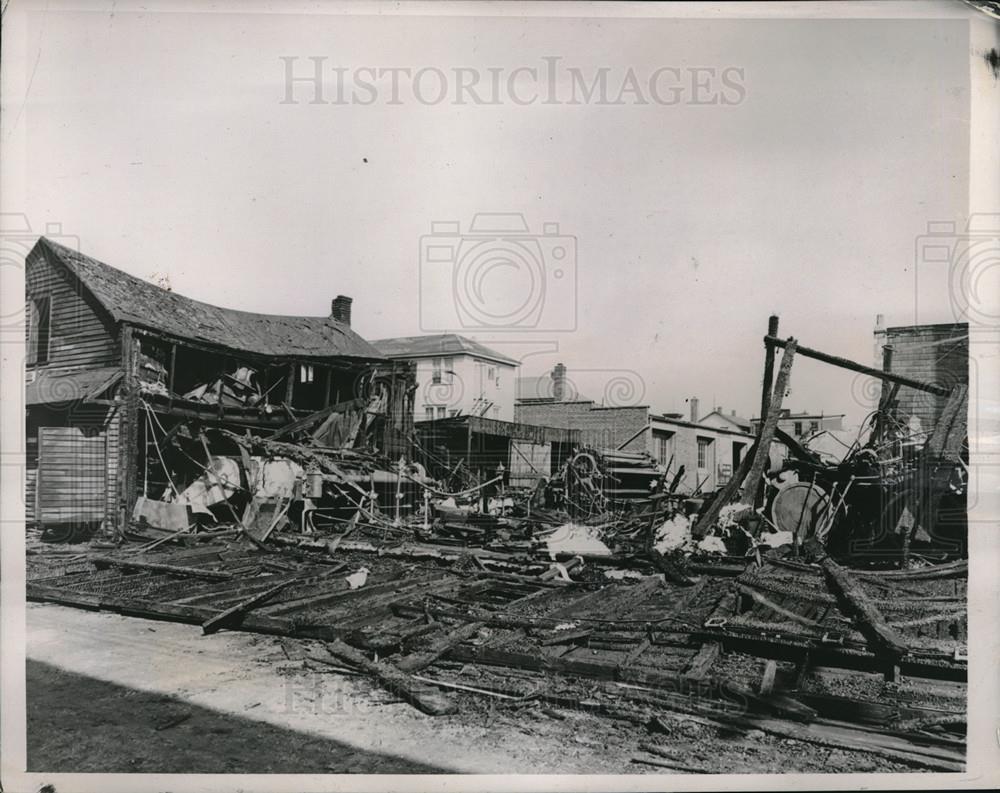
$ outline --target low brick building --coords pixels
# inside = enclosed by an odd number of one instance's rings
[[[582,444],[604,449],[617,449],[620,445],[624,451],[647,451],[647,441],[644,432],[649,423],[649,406],[621,406],[607,407],[598,405],[591,400],[547,401],[518,402],[515,407],[515,419],[517,423],[575,430]]]
[[[653,414],[648,406],[601,406],[584,399],[565,400],[534,398],[519,401],[515,408],[516,421],[525,424],[573,430],[580,444],[602,449],[649,453],[661,465],[676,473],[684,465],[685,475],[679,486],[679,492],[708,492],[728,482],[754,440],[754,436],[741,430],[698,421],[698,399],[690,399],[692,415],[688,421],[680,414]]]
[[[950,390],[959,385],[969,385],[969,336],[967,323],[945,323],[940,324],[888,327],[877,326],[875,331],[877,366],[883,367],[886,346],[892,349],[888,358],[889,370],[893,373],[940,386]],[[923,432],[930,432],[936,424],[949,397],[901,387],[896,396],[896,415],[903,421],[917,420]]]

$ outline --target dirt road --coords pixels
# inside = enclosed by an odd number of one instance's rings
[[[665,769],[632,763],[640,745],[651,737],[639,726],[582,712],[530,712],[470,694],[454,716],[427,717],[360,677],[310,670],[300,658],[308,644],[239,632],[222,632],[204,637],[198,627],[40,604],[27,604],[28,770],[41,772],[242,773],[668,773]],[[866,753],[839,751],[761,734],[739,740],[693,723],[659,740],[688,758],[723,773],[750,773],[904,770]]]

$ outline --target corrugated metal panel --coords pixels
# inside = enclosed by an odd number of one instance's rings
[[[39,452],[37,479],[37,519],[41,524],[100,521],[105,517],[106,490],[106,434],[101,427],[39,427]]]
[[[79,279],[113,319],[175,336],[240,351],[278,357],[348,357],[371,360],[384,360],[384,356],[349,327],[328,317],[305,317],[258,314],[219,307],[179,295],[137,278],[43,237],[35,247],[46,251]]]

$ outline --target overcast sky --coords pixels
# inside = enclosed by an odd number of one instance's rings
[[[686,397],[756,416],[767,316],[780,313],[782,334],[813,347],[872,363],[874,316],[884,313],[889,326],[915,320],[915,241],[930,221],[965,221],[968,201],[969,50],[965,24],[959,21],[719,20],[427,17],[132,12],[120,5],[97,12],[46,11],[32,14],[24,45],[31,77],[26,103],[13,109],[25,139],[26,195],[23,209],[36,230],[57,221],[85,252],[142,278],[167,279],[174,291],[212,303],[270,313],[325,314],[337,293],[354,297],[354,327],[366,338],[416,334],[439,326],[456,302],[445,281],[431,279],[421,264],[421,239],[436,221],[458,221],[463,234],[477,212],[522,212],[534,233],[555,222],[577,252],[555,264],[555,242],[541,241],[545,292],[532,328],[467,334],[524,359],[523,374],[538,375],[561,359],[589,396],[650,404],[656,412],[686,411]],[[786,407],[863,416],[856,377],[801,359]],[[484,272],[485,301],[514,306],[525,273],[510,268]],[[945,279],[935,270],[921,300],[919,321],[953,321]],[[455,104],[456,68],[481,77],[480,92],[499,74],[500,102]],[[297,82],[287,103],[286,64],[300,77],[312,74],[312,57],[321,58],[325,100],[336,98],[340,73],[347,98],[339,104],[312,104],[314,86]],[[420,85],[403,76],[397,104],[385,78],[364,90],[371,69],[431,70]],[[604,68],[609,100],[570,102],[575,72],[591,82]],[[604,386],[620,378],[643,381],[630,395]],[[559,58],[555,88],[543,73],[548,59]],[[638,86],[613,105],[630,70]],[[438,74],[444,75],[448,97],[437,102]],[[541,101],[553,89],[559,101]]]

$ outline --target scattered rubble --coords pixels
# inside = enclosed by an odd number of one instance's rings
[[[28,598],[198,624],[206,631],[240,630],[321,640],[328,654],[313,663],[364,674],[428,714],[453,713],[460,693],[501,699],[511,705],[536,701],[554,719],[561,709],[581,708],[656,731],[680,715],[704,725],[742,732],[751,742],[765,735],[867,752],[916,769],[959,770],[964,766],[964,706],[896,695],[901,681],[933,680],[964,692],[967,671],[964,539],[965,388],[953,389],[943,420],[921,444],[893,413],[894,388],[936,388],[870,369],[891,386],[862,433],[840,452],[800,444],[777,429],[777,418],[796,354],[857,370],[865,368],[775,337],[765,338],[764,421],[737,474],[716,493],[676,494],[680,474],[644,455],[589,448],[575,448],[557,473],[526,489],[505,488],[503,470],[481,478],[460,463],[433,479],[423,463],[388,457],[366,438],[365,428],[384,408],[385,391],[296,417],[270,433],[181,420],[166,429],[146,404],[153,479],[118,543],[66,558],[42,553],[29,557]],[[186,393],[184,399],[261,407],[268,399],[251,369],[242,368]],[[860,696],[815,687],[831,671],[881,679],[876,691]],[[706,769],[650,743],[639,762],[683,770]],[[145,390],[160,390],[164,373],[153,362],[143,364]],[[587,681],[590,694],[564,693],[565,681]],[[778,467],[771,465],[772,444],[783,444],[789,452]],[[501,676],[491,682],[471,673],[485,668]],[[785,349],[772,385],[775,353]]]

